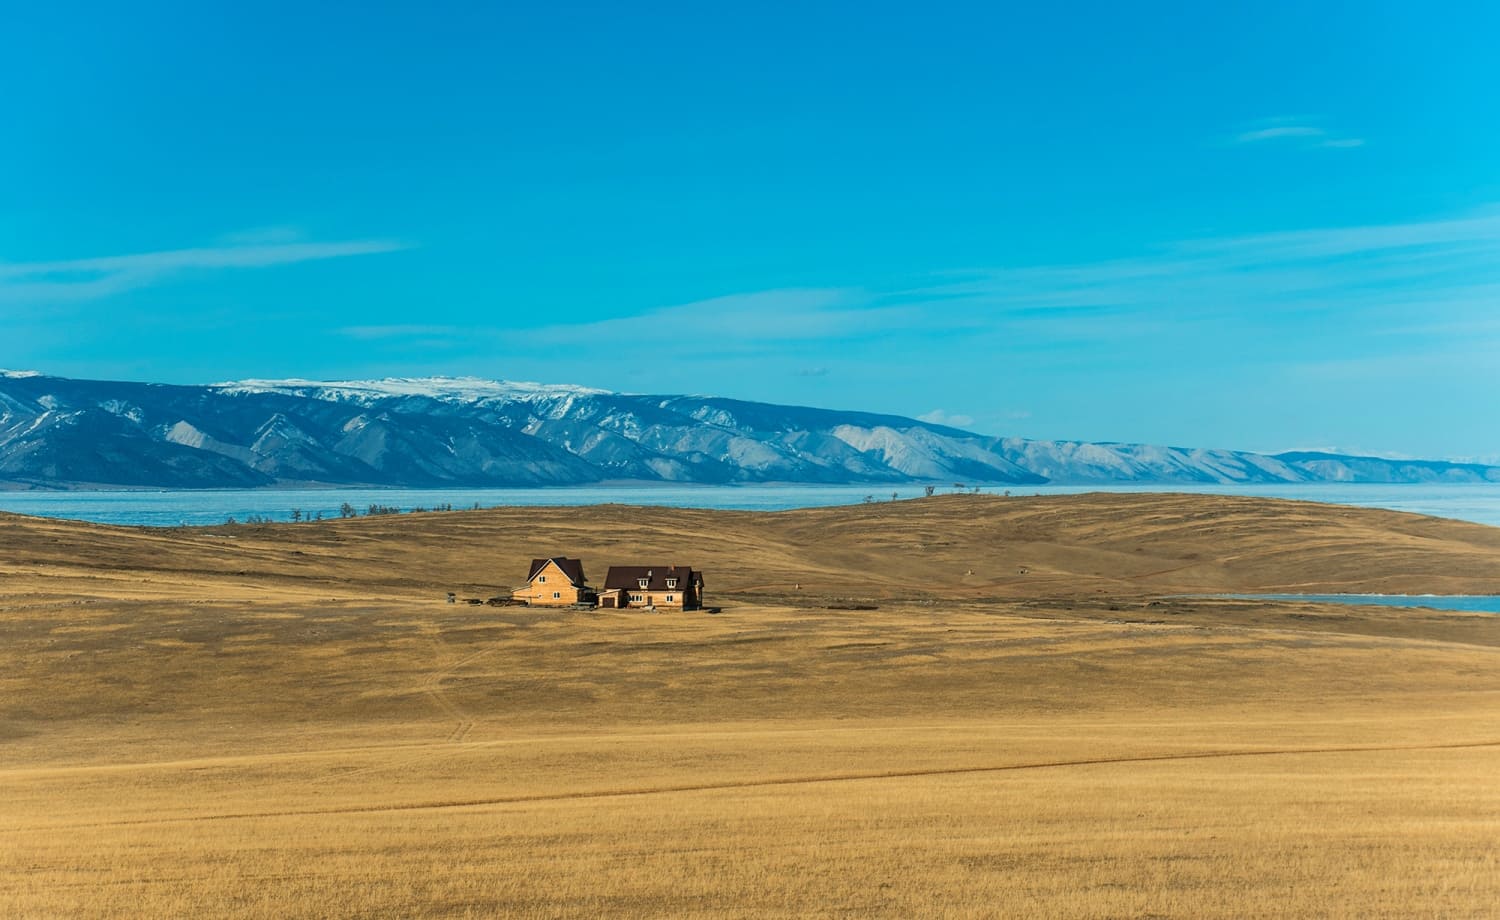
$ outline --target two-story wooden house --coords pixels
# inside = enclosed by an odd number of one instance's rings
[[[688,566],[656,565],[652,566],[612,566],[608,569],[604,586],[598,593],[598,604],[601,608],[662,607],[691,610],[703,607],[704,575]]]
[[[560,556],[532,560],[526,586],[515,589],[512,594],[513,600],[524,602],[532,606],[567,606],[595,602],[595,592],[587,584],[581,560]]]

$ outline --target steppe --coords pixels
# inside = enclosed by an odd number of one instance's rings
[[[0,515],[0,917],[890,916],[895,917],[1491,917],[1500,894],[1500,615],[1197,598],[1221,592],[1500,593],[1500,529],[1374,510],[1250,498],[1115,494],[1024,498],[960,495],[831,509],[760,513],[605,506],[387,515],[315,523],[148,530]],[[596,583],[608,564],[676,562],[705,570],[712,613],[577,612],[446,604],[446,592],[483,599],[523,581],[532,556],[579,555]]]

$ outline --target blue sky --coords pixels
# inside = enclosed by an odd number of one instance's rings
[[[74,376],[183,382],[286,376],[321,378],[444,374],[577,383],[635,392],[687,392],[925,416],[996,434],[1277,450],[1303,448],[1500,460],[1500,55],[1500,6],[1488,3],[1111,4],[317,4],[56,4],[0,13],[0,366]]]

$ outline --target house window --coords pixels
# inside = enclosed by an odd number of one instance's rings
[[[553,592],[552,597],[555,599],[560,599],[561,595],[560,596],[560,592]]]
[[[675,589],[677,585],[677,578],[668,578],[666,581],[667,588],[671,589]]]
[[[670,603],[674,602],[674,595],[668,594],[665,599],[666,603]]]
[[[545,575],[543,575],[539,577],[538,581],[541,583],[545,583],[547,579]]]
[[[645,589],[648,585],[649,579],[645,578],[638,578],[638,584],[641,589]]]
[[[644,598],[641,594],[630,594],[630,600],[634,603],[639,603],[643,602]]]

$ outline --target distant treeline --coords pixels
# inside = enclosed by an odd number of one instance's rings
[[[362,512],[349,502],[344,502],[338,510],[338,518],[351,518],[362,516],[392,515],[405,513],[442,512],[451,512],[456,510],[451,503],[436,504],[430,508],[418,505],[406,510],[397,506],[371,503]],[[276,519],[270,516],[257,514],[250,514],[241,520],[230,514],[223,523],[227,526],[245,525],[258,525],[278,523]],[[306,513],[299,508],[292,508],[289,517],[291,523],[322,521],[326,519],[322,510]],[[481,510],[481,504],[475,501],[471,510]]]

